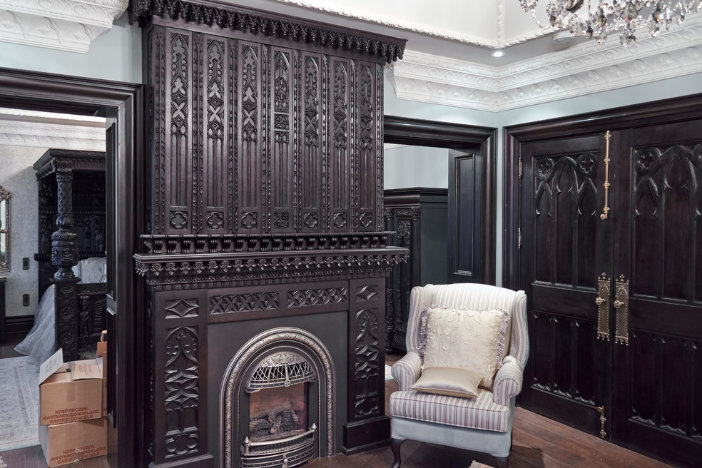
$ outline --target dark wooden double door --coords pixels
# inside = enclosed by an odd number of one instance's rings
[[[521,148],[522,163],[520,221],[520,283],[528,295],[531,349],[521,404],[530,409],[615,442],[689,467],[702,463],[702,119],[671,124],[612,130],[609,148],[610,162],[607,172],[605,131],[585,136],[555,138],[524,143]],[[610,208],[607,219],[600,219],[607,201]],[[608,198],[604,187],[609,182]]]

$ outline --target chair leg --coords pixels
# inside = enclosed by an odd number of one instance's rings
[[[391,438],[391,448],[394,456],[394,460],[391,468],[400,468],[401,464],[401,460],[400,449],[405,440],[403,439],[399,439]]]
[[[509,462],[509,458],[508,456],[506,457],[494,457],[497,463],[497,468],[508,468]]]

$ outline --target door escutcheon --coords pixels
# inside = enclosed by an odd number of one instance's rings
[[[615,300],[613,304],[616,311],[616,320],[615,343],[629,345],[628,326],[629,302],[629,281],[625,279],[623,274],[619,276],[616,282],[616,287]]]
[[[597,339],[608,341],[610,340],[609,310],[611,282],[606,273],[603,272],[598,279],[598,295],[595,301],[598,308],[597,333]]]

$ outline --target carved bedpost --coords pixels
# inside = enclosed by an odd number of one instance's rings
[[[76,241],[77,235],[72,230],[73,224],[72,191],[73,173],[71,164],[61,164],[57,163],[56,172],[58,199],[58,213],[56,223],[58,230],[52,234],[52,264],[58,268],[54,276],[56,309],[56,330],[57,344],[63,348],[64,360],[69,361],[78,359],[78,307],[77,284],[81,279],[75,277],[72,268],[78,261],[78,252]]]

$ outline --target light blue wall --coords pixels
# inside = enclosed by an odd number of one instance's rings
[[[503,186],[502,129],[507,126],[591,112],[606,109],[699,93],[702,93],[702,73],[691,75],[568,99],[506,111],[495,113],[401,100],[396,97],[391,82],[385,79],[385,114],[390,115],[498,128],[497,189],[497,209],[496,230],[498,238],[496,242],[497,260],[497,282],[501,284],[502,268],[502,195]],[[385,174],[405,171],[401,158],[393,158],[386,162]],[[442,187],[442,179],[437,178],[433,184],[427,186]]]
[[[448,188],[448,149],[440,148],[416,146],[401,146],[384,149],[384,189],[419,187]]]
[[[0,67],[28,70],[124,82],[141,83],[142,79],[141,70],[141,33],[137,25],[129,25],[126,14],[117,20],[111,29],[97,37],[92,43],[88,54],[62,51],[39,47],[0,42]]]

